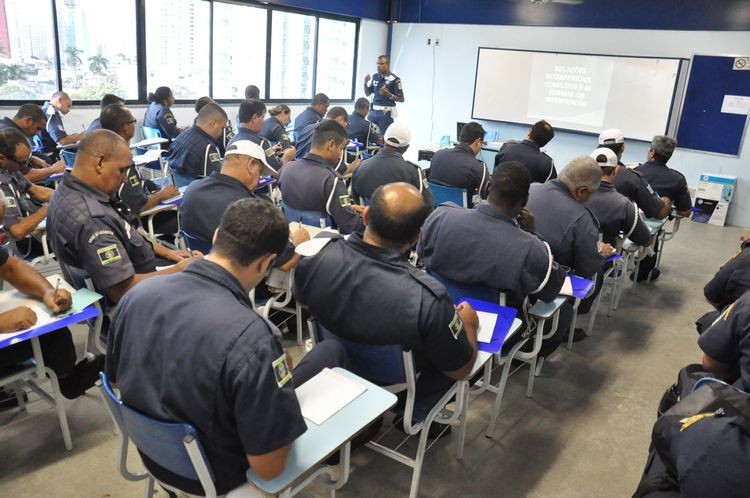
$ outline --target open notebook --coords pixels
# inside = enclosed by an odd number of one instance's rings
[[[304,418],[319,426],[367,390],[365,386],[330,369],[326,368],[295,390]]]

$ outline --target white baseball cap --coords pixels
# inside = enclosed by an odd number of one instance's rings
[[[601,147],[594,150],[590,156],[590,157],[594,159],[600,167],[614,167],[618,165],[618,160],[616,154],[610,149],[605,147]],[[607,159],[602,163],[599,158],[603,156]]]
[[[397,120],[389,126],[385,133],[384,138],[385,144],[395,147],[407,147],[410,143],[412,134],[407,124],[402,120]]]
[[[603,131],[599,136],[598,141],[599,145],[612,144],[617,144],[624,143],[624,137],[622,133],[619,129],[612,128]]]
[[[276,172],[268,163],[266,157],[266,152],[257,144],[249,140],[239,140],[234,142],[226,149],[225,156],[234,155],[242,155],[249,156],[262,162],[265,167],[267,175],[271,172],[276,173]]]

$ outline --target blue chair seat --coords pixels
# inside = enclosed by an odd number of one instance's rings
[[[432,182],[428,182],[428,187],[433,195],[434,199],[434,204],[436,206],[445,202],[453,202],[458,205],[464,207],[468,207],[468,194],[465,189],[442,185]]]
[[[306,225],[323,228],[329,228],[333,226],[331,218],[325,212],[299,210],[291,207],[282,200],[281,205],[282,209],[286,216],[289,222],[298,222]]]
[[[204,254],[208,254],[212,247],[212,242],[193,235],[181,229],[180,234],[184,239],[189,250],[194,250],[202,252]]]

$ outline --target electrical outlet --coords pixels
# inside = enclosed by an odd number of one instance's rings
[[[439,40],[437,37],[434,41],[435,46],[438,46],[439,44]]]
[[[432,41],[432,40],[433,39],[429,38],[427,40],[427,45],[430,46]]]

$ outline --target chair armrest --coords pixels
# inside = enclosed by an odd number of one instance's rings
[[[538,301],[533,305],[529,311],[529,315],[538,320],[549,320],[555,313],[566,301],[567,297],[563,296],[558,296],[551,302]]]

